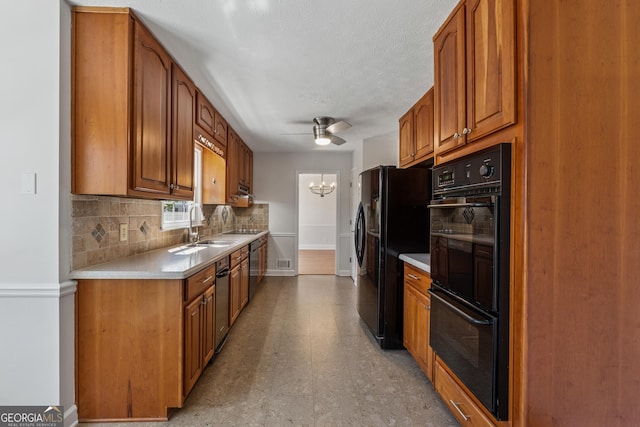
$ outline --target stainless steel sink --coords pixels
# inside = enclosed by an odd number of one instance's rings
[[[212,240],[204,240],[197,242],[197,245],[207,246],[210,247],[225,247],[233,245],[235,243],[234,241],[224,240],[210,239]]]

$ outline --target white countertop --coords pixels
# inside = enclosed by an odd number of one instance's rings
[[[268,231],[264,231],[257,234],[221,234],[203,238],[203,240],[218,240],[233,241],[231,245],[223,247],[199,246],[192,246],[184,244],[159,249],[109,262],[72,271],[70,275],[71,279],[183,279],[212,264],[218,260],[268,233]]]
[[[408,253],[406,254],[400,254],[399,259],[408,263],[430,274],[430,253]]]

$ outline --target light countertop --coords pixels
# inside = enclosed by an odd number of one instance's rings
[[[109,262],[72,271],[70,277],[77,280],[82,279],[184,279],[268,233],[268,231],[263,231],[257,234],[221,234],[204,238],[234,242],[228,246],[217,247],[183,244],[159,249]]]
[[[399,259],[408,263],[415,267],[420,269],[430,274],[430,253],[408,253],[406,254],[400,254]]]

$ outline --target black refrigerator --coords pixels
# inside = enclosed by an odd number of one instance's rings
[[[402,348],[403,312],[403,275],[402,262],[398,258],[401,253],[429,253],[429,213],[427,208],[431,195],[430,169],[399,169],[392,166],[381,166],[360,173],[360,202],[356,216],[354,237],[357,262],[357,308],[359,315],[383,349]]]

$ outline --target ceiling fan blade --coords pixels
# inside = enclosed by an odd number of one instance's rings
[[[346,140],[335,135],[330,135],[329,137],[330,139],[332,144],[339,145],[346,143]]]
[[[285,136],[289,136],[306,135],[312,135],[312,133],[310,132],[305,132],[303,133],[281,133],[278,135]]]
[[[352,125],[347,122],[343,120],[342,120],[335,122],[330,125],[325,129],[332,134],[340,132],[347,129],[351,127]]]

